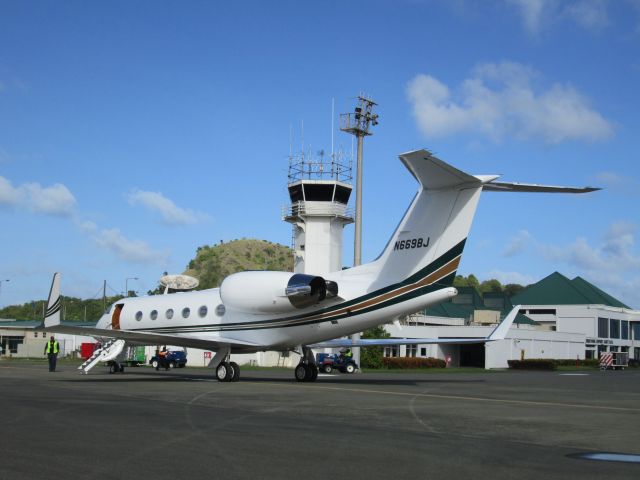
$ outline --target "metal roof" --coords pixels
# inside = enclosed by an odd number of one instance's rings
[[[631,308],[582,278],[578,277],[571,280],[558,272],[555,272],[538,282],[527,287],[511,298],[513,304],[532,305],[604,305],[614,307]]]

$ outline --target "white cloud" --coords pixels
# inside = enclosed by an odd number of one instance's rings
[[[624,221],[612,223],[603,236],[603,240],[599,246],[592,246],[585,238],[579,238],[569,245],[559,246],[539,244],[538,249],[543,258],[554,263],[562,263],[572,268],[586,279],[614,296],[618,296],[626,303],[636,307],[640,307],[640,289],[636,288],[640,285],[640,252],[637,251],[635,243],[637,228],[635,224]]]
[[[35,213],[58,216],[69,217],[74,213],[76,203],[76,199],[65,185],[57,183],[48,187],[44,187],[37,183],[27,183],[14,187],[9,180],[0,176],[0,205],[14,206],[28,210]]]
[[[522,140],[540,139],[547,143],[555,144],[570,140],[600,141],[609,138],[613,133],[613,127],[603,116],[591,108],[587,99],[570,85],[555,84],[545,90],[536,91],[531,83],[540,75],[529,67],[516,63],[505,62],[497,64],[490,63],[477,66],[471,77],[465,80],[454,96],[447,86],[432,76],[419,74],[407,84],[407,94],[420,130],[427,136],[440,137],[462,133],[475,133],[487,136],[495,143],[508,136]]]
[[[209,218],[206,214],[178,207],[173,201],[169,199],[159,192],[155,192],[139,190],[134,190],[126,196],[131,205],[141,205],[150,210],[158,213],[162,216],[164,223],[171,225],[186,225],[193,224]]]
[[[522,230],[512,237],[507,245],[503,251],[502,255],[506,257],[512,257],[524,251],[531,240],[531,236],[529,232],[525,230]]]
[[[565,15],[579,25],[587,29],[597,30],[608,26],[609,20],[605,2],[601,0],[583,0],[566,6],[564,10]]]
[[[550,4],[549,0],[507,0],[507,3],[514,5],[519,11],[526,29],[530,33],[537,33],[540,29],[543,18],[543,12]]]
[[[588,30],[601,30],[609,25],[609,20],[606,1],[600,0],[577,0],[571,1],[561,0],[506,0],[506,3],[515,7],[522,20],[525,30],[531,35],[536,35],[553,24],[566,20]]]
[[[537,281],[532,276],[513,271],[491,270],[493,271],[488,272],[487,278],[494,278],[501,282],[500,283],[504,285],[509,284],[517,284],[525,286],[529,285]]]
[[[165,251],[154,250],[145,242],[141,240],[130,240],[123,235],[120,230],[116,228],[97,231],[95,229],[95,225],[90,222],[86,222],[85,226],[90,233],[93,229],[92,236],[93,240],[101,247],[111,252],[121,259],[130,262],[146,264],[154,264],[159,263],[164,265],[168,262],[169,252]]]

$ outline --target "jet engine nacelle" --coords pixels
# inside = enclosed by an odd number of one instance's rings
[[[220,287],[220,296],[223,303],[226,307],[238,310],[259,313],[284,313],[308,307],[323,301],[328,297],[335,297],[339,291],[336,283],[332,281],[325,281],[322,277],[288,272],[260,271],[249,271],[232,274],[225,278]]]

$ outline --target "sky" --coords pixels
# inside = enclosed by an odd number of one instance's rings
[[[570,278],[580,275],[634,308],[640,308],[640,250],[638,246],[640,185],[640,0],[461,0],[275,1],[12,1],[0,1],[0,307],[46,297],[53,272],[62,272],[62,294],[99,299],[105,279],[109,296],[131,289],[143,293],[155,287],[162,272],[182,273],[199,246],[247,237],[291,245],[291,226],[281,220],[281,208],[287,204],[287,171],[289,150],[331,151],[333,100],[336,115],[352,111],[361,92],[376,100],[379,122],[364,144],[363,262],[377,258],[418,187],[396,157],[403,152],[423,148],[470,174],[501,174],[504,181],[603,187],[587,195],[563,195],[483,193],[458,273],[509,283],[532,284],[557,270]],[[345,266],[353,263],[353,225],[345,228]],[[334,125],[335,148],[351,149],[352,137],[340,132]]]

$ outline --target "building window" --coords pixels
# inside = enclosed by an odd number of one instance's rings
[[[150,314],[151,321],[152,320],[156,320],[157,318],[158,313],[157,310],[152,310]]]
[[[633,339],[638,340],[640,340],[640,322],[634,322],[633,321],[632,326]]]
[[[174,313],[173,309],[167,309],[165,315],[167,319],[172,319]]]
[[[417,345],[413,344],[411,345],[406,345],[406,351],[405,356],[408,357],[416,357],[417,355]]]
[[[201,318],[204,318],[207,314],[208,310],[206,305],[205,307],[204,305],[199,308],[198,313]]]
[[[621,321],[621,339],[629,340],[629,322],[627,321]]]
[[[556,309],[530,309],[528,314],[541,315],[556,315]]]
[[[18,352],[18,345],[23,344],[24,338],[25,337],[19,336],[5,336],[3,337],[7,345],[8,351],[11,353],[17,354]],[[6,349],[4,352],[6,356]]]
[[[139,311],[135,314],[135,318],[137,321],[141,321],[143,317],[143,313],[140,311]]]
[[[586,350],[585,353],[585,359],[593,359],[594,357],[594,350]]]
[[[34,338],[37,338],[38,336],[38,332],[34,332]]]
[[[614,338],[619,339],[620,337],[620,320],[612,319],[610,319],[610,338]]]
[[[190,309],[188,307],[184,307],[182,311],[182,317],[186,319],[187,318],[190,316]]]
[[[598,337],[601,338],[609,338],[608,327],[608,319],[599,317],[598,320]]]
[[[427,349],[426,347],[422,347],[421,350],[421,355],[422,357],[426,357],[427,355]]]
[[[387,357],[399,357],[398,346],[393,345],[395,346],[388,346],[384,347],[384,356]]]

